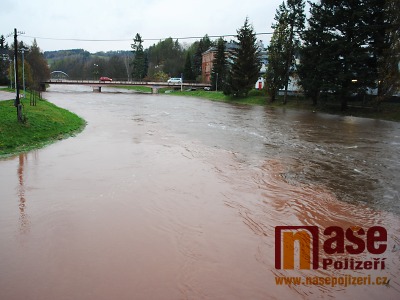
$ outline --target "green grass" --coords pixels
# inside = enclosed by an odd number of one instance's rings
[[[37,106],[29,106],[29,99],[23,99],[23,113],[26,119],[24,123],[18,123],[16,109],[14,106],[14,100],[0,101],[0,156],[5,156],[27,151],[33,149],[42,147],[45,145],[60,139],[68,137],[78,132],[83,129],[85,125],[85,121],[76,115],[64,109],[58,107],[51,103],[44,100],[37,100]]]
[[[172,95],[186,96],[203,98],[214,101],[224,102],[245,104],[256,105],[261,105],[265,104],[267,98],[264,92],[260,91],[254,90],[249,93],[248,97],[244,98],[238,98],[224,95],[221,91],[215,92],[217,91],[211,91],[199,90],[189,91],[185,90],[181,92],[180,90],[172,90],[167,88],[165,89],[160,89],[158,93],[166,93]]]

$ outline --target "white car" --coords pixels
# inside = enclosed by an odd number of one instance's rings
[[[168,79],[167,83],[182,83],[182,79],[180,78],[172,78]]]

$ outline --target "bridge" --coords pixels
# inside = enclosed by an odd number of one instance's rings
[[[91,86],[94,92],[101,92],[101,88],[104,87],[132,86],[143,86],[150,87],[153,93],[158,93],[158,89],[167,87],[168,88],[179,89],[177,88],[188,89],[211,88],[211,84],[203,83],[190,83],[186,82],[182,83],[155,82],[133,81],[110,81],[88,80],[77,80],[55,79],[50,79],[41,83],[41,87],[42,91],[46,90],[46,84],[57,85],[84,85]]]
[[[66,73],[62,71],[59,71],[55,70],[57,71],[53,71],[49,74],[51,74],[51,77],[56,78],[66,78],[70,76]]]

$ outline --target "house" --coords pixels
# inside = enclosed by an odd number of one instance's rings
[[[216,53],[216,47],[212,47],[210,48],[202,54],[202,82],[205,83],[210,83],[211,81],[211,74],[213,65],[213,61]]]
[[[211,81],[211,75],[213,67],[213,61],[215,57],[217,51],[217,47],[212,47],[205,51],[202,55],[202,81],[205,83],[210,83]],[[225,45],[225,55],[228,60],[228,62],[238,47],[237,43],[231,42],[226,42]]]

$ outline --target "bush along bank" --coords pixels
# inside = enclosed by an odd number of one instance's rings
[[[43,99],[38,99],[35,106],[31,106],[29,102],[30,94],[27,93],[27,99],[22,99],[23,107],[23,122],[18,122],[17,117],[16,109],[14,105],[14,100],[0,101],[0,157],[4,157],[9,156],[34,149],[40,148],[55,141],[72,136],[85,128],[86,123],[82,118],[71,112],[55,105]]]

